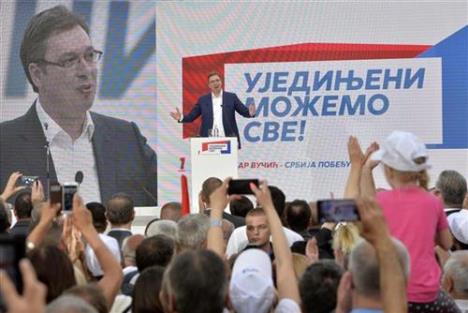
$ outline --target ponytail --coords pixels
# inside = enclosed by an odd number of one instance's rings
[[[420,187],[428,191],[429,177],[426,170],[421,170],[423,171],[418,172],[417,177],[418,178],[416,178]],[[427,160],[427,158],[425,157],[420,157],[416,159],[413,161],[417,164],[424,164]]]
[[[418,177],[417,179],[420,187],[426,190],[426,191],[428,190],[429,180],[429,176],[426,170],[425,170],[418,172]]]

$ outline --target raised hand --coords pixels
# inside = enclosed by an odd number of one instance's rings
[[[223,182],[222,185],[217,188],[210,196],[210,204],[212,209],[220,209],[222,212],[226,207],[229,202],[230,202],[230,198],[227,193],[227,191],[231,177],[227,177]]]
[[[31,188],[31,201],[33,205],[36,205],[44,201],[45,200],[43,188],[42,183],[38,180],[34,182]]]
[[[13,283],[4,271],[0,271],[0,290],[8,308],[7,313],[40,313],[45,312],[47,287],[38,281],[36,274],[29,260],[24,259],[19,263],[23,281],[23,295],[18,294]]]
[[[5,187],[5,188],[0,196],[4,201],[8,200],[9,198],[17,192],[25,188],[25,186],[16,186],[16,183],[18,179],[22,176],[22,173],[18,172],[13,172],[10,176]]]
[[[356,137],[352,136],[350,136],[348,142],[348,153],[350,161],[353,165],[357,165],[361,166],[363,165],[365,161],[365,157],[363,153],[360,145]]]
[[[366,152],[364,156],[364,164],[367,168],[374,169],[380,162],[381,161],[376,161],[371,159],[371,155],[375,152],[380,148],[377,142],[373,142],[366,150]]]
[[[249,113],[251,117],[254,117],[256,114],[256,108],[255,104],[251,104],[250,106],[249,104]]]
[[[374,245],[380,240],[390,238],[390,234],[384,217],[378,204],[373,198],[369,197],[361,198],[356,200],[358,210],[362,224],[362,237]]]
[[[271,196],[271,194],[266,181],[261,181],[259,187],[252,183],[250,185],[251,190],[253,191],[256,197],[258,202],[264,210],[273,209],[274,211],[274,205]]]
[[[182,115],[178,108],[177,107],[175,112],[170,112],[170,116],[177,121],[179,121],[181,119]]]

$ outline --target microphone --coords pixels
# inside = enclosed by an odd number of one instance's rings
[[[79,184],[81,184],[83,182],[84,176],[83,172],[80,170],[76,172],[75,177],[75,182]]]
[[[140,182],[134,179],[133,178],[130,182],[130,185],[132,185],[132,187],[137,188],[144,192],[145,195],[149,197],[153,202],[154,200],[154,205],[157,205],[158,202],[156,197]]]
[[[47,189],[46,193],[47,195],[50,191],[50,184],[51,180],[50,173],[50,156],[51,158],[50,144],[49,140],[48,140],[46,132],[47,132],[49,126],[47,122],[44,122],[45,136],[45,141],[46,143],[44,147],[45,148],[46,158],[46,179]]]

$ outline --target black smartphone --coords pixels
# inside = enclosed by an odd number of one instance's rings
[[[228,194],[240,194],[238,195],[247,194],[253,194],[253,192],[250,187],[251,183],[255,184],[258,188],[259,184],[259,180],[257,179],[231,179],[229,183],[228,190]]]
[[[32,186],[34,182],[38,180],[39,177],[37,176],[26,176],[24,175],[19,178],[18,183],[19,186]]]
[[[25,257],[25,243],[26,237],[21,235],[1,234],[0,237],[0,269],[6,272],[9,277],[14,283],[19,294],[21,294],[23,289],[23,282],[21,272],[19,266],[19,261]]]
[[[353,199],[329,199],[325,200],[321,200],[317,201],[319,223],[330,222],[335,222],[333,223],[348,221],[357,221],[360,219],[356,203]]]
[[[60,183],[58,182],[51,182],[50,185],[49,196],[50,204],[52,205],[57,203],[62,204],[62,187]]]
[[[64,183],[62,187],[62,212],[67,213],[71,213],[73,206],[73,198],[75,194],[78,190],[78,185],[75,181],[70,183]]]

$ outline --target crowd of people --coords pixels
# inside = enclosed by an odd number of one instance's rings
[[[316,203],[298,199],[289,199],[278,186],[270,186],[264,181],[258,186],[251,184],[253,197],[227,194],[230,177],[223,180],[213,177],[206,180],[199,195],[200,213],[183,215],[180,203],[171,201],[161,207],[160,216],[149,221],[144,234],[132,233],[135,210],[132,198],[124,193],[115,194],[105,203],[94,202],[85,204],[78,194],[74,196],[72,214],[62,214],[60,205],[46,202],[41,182],[34,183],[30,190],[16,185],[21,173],[13,173],[0,197],[0,233],[8,233],[12,236],[26,236],[26,257],[19,263],[23,285],[22,292],[18,292],[12,277],[0,271],[1,311],[12,313],[32,312],[162,312],[166,313],[229,312],[245,313],[280,312],[396,312],[468,312],[468,228],[467,183],[462,174],[451,170],[443,171],[430,188],[427,150],[414,134],[395,131],[380,146],[374,143],[363,152],[356,137],[350,137],[347,147],[351,164],[343,197],[354,199],[359,215],[359,222],[318,222]],[[391,190],[376,188],[372,173],[380,163]],[[12,211],[6,205],[13,200]]]

